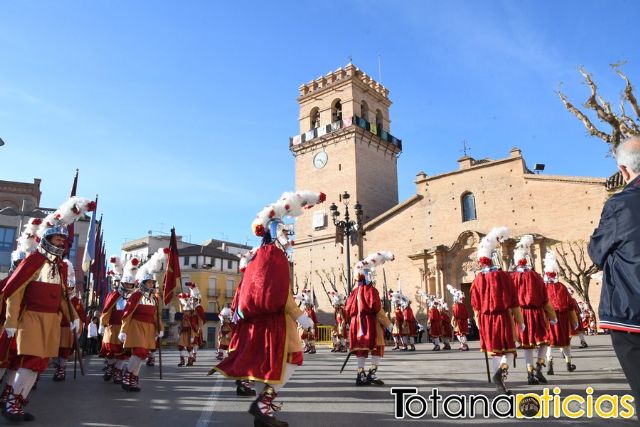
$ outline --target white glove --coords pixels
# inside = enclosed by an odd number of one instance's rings
[[[304,329],[312,328],[314,325],[313,320],[305,313],[301,314],[296,320]]]
[[[71,324],[70,326],[70,330],[73,331],[79,331],[80,324],[80,320],[76,318]]]
[[[521,331],[524,332],[526,328],[526,327],[525,323],[521,323],[519,326]]]
[[[5,330],[7,334],[8,337],[11,338],[14,336],[17,330],[16,328],[5,328]]]
[[[557,319],[550,319],[549,321],[550,325],[556,325],[558,323]]]
[[[191,344],[192,342],[192,345],[195,341],[195,337],[192,337],[190,341]]]
[[[127,337],[126,333],[122,332],[121,331],[118,335],[118,339],[122,342],[124,343]]]
[[[159,331],[157,335],[157,337],[161,339],[161,337],[162,339],[164,335],[164,331]],[[192,341],[190,342],[193,342],[193,338]]]

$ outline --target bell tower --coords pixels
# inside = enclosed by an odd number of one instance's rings
[[[350,62],[346,67],[336,70],[300,86],[297,100],[299,104],[299,134],[290,139],[290,149],[295,159],[295,186],[297,190],[306,189],[324,192],[327,196],[326,202],[311,209],[296,219],[296,230],[294,254],[294,274],[300,289],[313,283],[321,307],[325,308],[327,303],[315,271],[339,271],[342,266],[346,268],[342,245],[336,243],[336,230],[328,207],[335,202],[343,216],[345,207],[341,195],[345,190],[350,194],[349,209],[351,217],[355,219],[354,204],[358,201],[362,206],[365,223],[398,204],[397,159],[402,149],[402,142],[390,134],[390,123],[388,90]],[[353,246],[350,262],[352,266],[361,254]]]

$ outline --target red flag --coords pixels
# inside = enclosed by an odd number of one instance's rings
[[[177,244],[175,232],[175,228],[171,228],[171,233],[168,258],[163,284],[163,296],[164,304],[168,305],[173,298],[177,285],[180,284],[180,290],[182,289],[181,282],[181,276]]]
[[[68,227],[69,238],[67,240],[65,244],[65,248],[64,255],[68,257],[73,246],[74,236],[74,223],[72,222]],[[79,170],[77,168],[76,173],[73,181],[72,188],[70,193],[70,197],[76,196],[78,177]],[[70,260],[75,267],[76,260]],[[77,258],[77,253],[76,256]]]

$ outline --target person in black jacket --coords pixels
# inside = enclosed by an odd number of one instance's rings
[[[640,359],[640,137],[632,137],[619,144],[614,153],[618,166],[626,184],[624,189],[607,200],[603,208],[599,225],[592,235],[588,248],[589,255],[594,263],[603,270],[603,283],[599,308],[600,328],[610,330],[613,347],[634,395],[636,406],[636,414],[640,413],[640,371],[637,366]]]

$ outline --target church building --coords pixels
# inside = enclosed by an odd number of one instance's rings
[[[294,286],[313,288],[320,306],[321,320],[328,323],[332,309],[321,285],[329,291],[332,281],[342,294],[347,287],[347,250],[351,266],[371,252],[387,249],[395,254],[396,261],[385,264],[384,271],[377,271],[377,285],[382,294],[383,280],[392,291],[399,287],[411,298],[418,318],[424,318],[424,302],[416,296],[419,290],[452,300],[445,287],[449,284],[467,293],[478,269],[475,256],[480,239],[494,226],[508,226],[511,238],[500,246],[502,267],[509,270],[515,244],[523,234],[533,234],[532,259],[535,269],[541,272],[545,250],[559,248],[560,242],[566,247],[583,248],[597,224],[607,194],[605,178],[543,175],[530,170],[520,149],[514,148],[501,159],[475,159],[465,154],[449,172],[431,176],[421,171],[416,174],[414,195],[405,200],[398,200],[397,163],[404,142],[391,134],[389,90],[351,63],[346,66],[301,86],[298,99],[300,134],[290,139],[290,148],[295,160],[296,190],[305,189],[325,192],[328,200],[297,217],[294,257]],[[349,235],[349,245],[336,231],[333,220],[344,220],[347,208],[353,223],[361,227]],[[599,299],[600,285],[592,282],[590,297],[595,311]],[[362,210],[361,220],[357,222],[358,207]],[[591,264],[585,251],[586,263]]]

